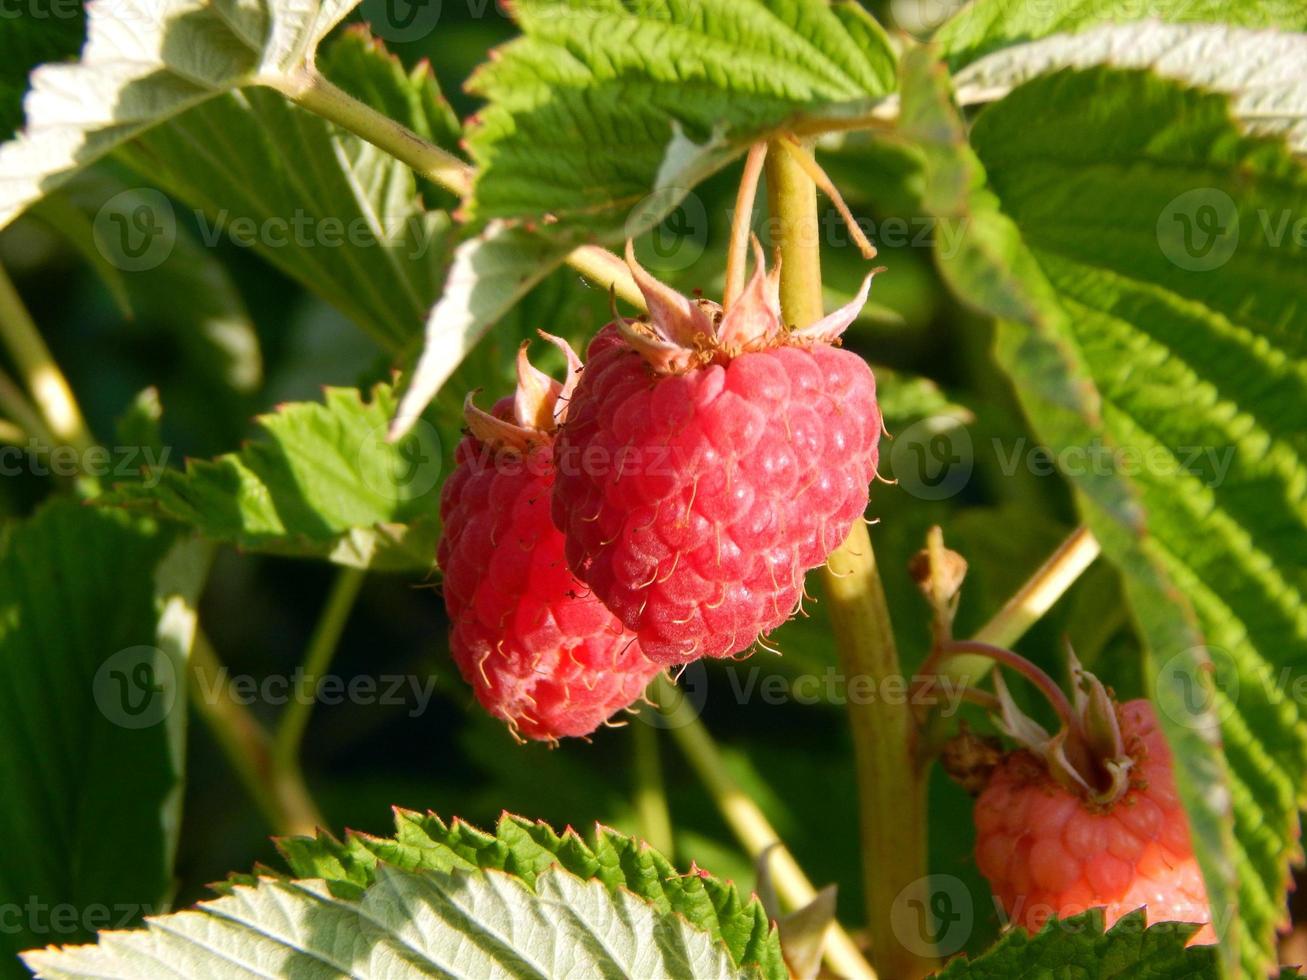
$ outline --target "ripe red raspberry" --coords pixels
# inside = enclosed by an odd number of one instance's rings
[[[587,735],[614,714],[634,702],[661,668],[646,659],[636,639],[566,567],[563,538],[550,520],[549,503],[553,483],[552,440],[556,409],[566,406],[566,388],[574,383],[579,361],[564,341],[549,337],[569,355],[569,386],[562,386],[535,370],[525,358],[525,344],[518,358],[519,387],[515,399],[503,399],[489,415],[468,404],[465,410],[470,433],[457,448],[456,468],[443,487],[441,510],[444,529],[437,560],[444,573],[443,594],[452,625],[451,652],[461,673],[487,711],[506,721],[514,732],[539,741]]]
[[[1137,699],[1116,708],[1125,753],[1131,761],[1121,793],[1105,802],[1092,802],[1080,788],[1055,778],[1045,761],[1025,748],[1012,752],[1001,761],[975,804],[976,862],[1011,920],[1030,931],[1037,931],[1050,916],[1065,917],[1096,907],[1105,907],[1107,925],[1143,905],[1149,923],[1168,920],[1205,924],[1191,942],[1215,943],[1211,913],[1200,869],[1192,851],[1188,821],[1176,793],[1170,752],[1149,702]]]
[[[862,358],[832,345],[865,303],[870,275],[854,302],[803,330],[789,330],[780,319],[777,275],[767,275],[755,241],[757,266],[749,286],[728,312],[705,299],[690,300],[654,280],[636,263],[628,243],[628,261],[651,310],[648,320],[616,320],[597,334],[558,438],[553,517],[566,536],[568,563],[629,629],[635,630],[648,657],[667,665],[740,652],[793,614],[802,592],[804,572],[825,562],[866,509],[882,425],[872,373]]]

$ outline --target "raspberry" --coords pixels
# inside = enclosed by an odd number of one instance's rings
[[[802,594],[804,572],[825,562],[866,509],[882,425],[873,376],[863,359],[832,345],[865,303],[870,275],[854,302],[804,330],[788,330],[780,320],[777,277],[764,274],[761,249],[755,244],[757,268],[742,297],[727,313],[707,300],[686,298],[654,280],[636,263],[628,243],[627,259],[651,310],[649,320],[617,320],[603,328],[590,344],[587,365],[559,433],[553,517],[566,536],[568,563],[628,628],[636,631],[647,656],[666,665],[737,653],[792,615]]]
[[[1052,775],[1044,761],[1025,748],[1012,752],[997,767],[975,804],[976,862],[1010,919],[1033,933],[1051,916],[1064,917],[1102,906],[1109,926],[1123,915],[1143,906],[1149,923],[1169,920],[1204,924],[1191,942],[1215,943],[1211,913],[1200,869],[1192,851],[1187,818],[1176,793],[1170,751],[1148,700],[1134,700],[1117,708],[1121,737],[1130,760],[1128,788],[1110,802],[1096,803]]]
[[[566,567],[563,538],[550,519],[549,502],[553,484],[552,435],[555,408],[566,405],[566,390],[527,363],[524,346],[518,357],[519,388],[515,399],[503,399],[489,415],[467,403],[466,414],[470,432],[457,447],[456,468],[443,487],[441,509],[444,528],[437,559],[444,573],[443,598],[452,623],[451,652],[463,677],[472,685],[478,700],[492,714],[506,721],[514,732],[539,741],[587,735],[615,713],[634,702],[661,668],[645,658],[636,639]],[[563,341],[550,338],[567,352],[574,384],[577,357]]]

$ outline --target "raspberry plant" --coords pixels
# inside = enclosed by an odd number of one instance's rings
[[[0,963],[13,976],[882,976],[1269,976],[1302,957],[1292,891],[1307,770],[1305,254],[1307,217],[1307,17],[1297,4],[1188,2],[922,5],[834,0],[517,0],[511,11],[329,0],[36,0],[0,20],[0,475],[0,831]]]

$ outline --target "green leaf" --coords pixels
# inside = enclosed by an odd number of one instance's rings
[[[385,348],[397,351],[415,340],[439,291],[454,237],[445,207],[453,206],[453,197],[418,180],[406,165],[267,89],[253,88],[215,98],[155,128],[120,149],[117,155],[152,185],[160,186],[192,210],[203,243],[210,246],[225,240],[249,248],[330,302]],[[458,126],[427,64],[408,72],[368,34],[352,28],[326,46],[318,66],[335,84],[378,105],[423,137],[453,147],[457,141]],[[171,205],[164,201],[156,224],[165,230],[177,224]],[[122,235],[135,236],[134,224],[123,222]]]
[[[108,503],[145,508],[188,524],[213,541],[233,543],[244,549],[296,556],[323,557],[344,565],[382,570],[428,571],[433,564],[439,529],[437,485],[443,456],[436,427],[423,422],[396,444],[386,442],[387,425],[395,410],[395,395],[387,385],[377,385],[366,402],[358,389],[326,388],[323,403],[294,403],[256,419],[264,435],[239,451],[210,461],[188,461],[185,472],[166,470],[134,484],[121,486],[101,499]]]
[[[354,0],[256,0],[99,0],[87,6],[87,40],[80,60],[72,64],[47,64],[33,72],[24,105],[26,125],[16,139],[0,147],[0,227],[65,178],[151,126],[222,93],[244,85],[271,82],[305,65],[317,44],[354,5]]]
[[[823,0],[708,0],[702,3],[571,0],[524,0],[512,8],[525,36],[508,44],[469,81],[471,90],[489,100],[469,134],[469,149],[480,168],[469,211],[478,219],[556,217],[550,233],[576,242],[595,233],[610,238],[639,234],[674,208],[692,183],[721,166],[765,132],[820,125],[821,117],[846,114],[891,92],[894,55],[882,28],[854,2],[829,5]]]
[[[374,883],[357,902],[340,901],[320,882],[265,879],[187,911],[150,921],[147,930],[104,937],[100,945],[27,953],[24,959],[40,978],[154,976],[163,970],[184,975],[219,976],[238,968],[249,975],[378,978],[422,978],[436,976],[577,977],[742,977],[750,974],[733,969],[722,946],[678,917],[657,912],[650,904],[625,891],[613,892],[557,868],[540,875],[531,888],[519,878],[500,872],[409,873],[381,867]]]
[[[547,869],[559,867],[583,879],[597,879],[615,895],[626,890],[651,903],[660,915],[676,914],[724,943],[735,964],[758,968],[764,977],[787,978],[777,934],[757,899],[742,900],[734,885],[701,872],[682,874],[664,857],[648,845],[599,825],[589,844],[570,828],[560,836],[545,824],[505,813],[492,835],[457,820],[447,824],[434,815],[396,809],[396,836],[387,839],[352,832],[342,844],[324,833],[315,838],[283,838],[278,844],[295,876],[324,878],[343,896],[354,897],[371,884],[382,863],[407,870],[448,872],[487,869],[509,871],[534,888]]]
[[[185,664],[194,627],[193,604],[206,564],[201,550],[146,521],[59,498],[0,536],[0,773],[6,804],[0,810],[0,835],[23,844],[0,850],[0,888],[7,914],[0,935],[0,956],[9,964],[17,951],[39,943],[88,940],[97,928],[124,924],[165,907],[173,888],[173,859],[179,830],[185,730]]]
[[[1027,980],[1073,976],[1096,980],[1125,980],[1144,976],[1151,980],[1193,980],[1219,976],[1217,957],[1212,946],[1185,947],[1185,943],[1196,927],[1187,924],[1161,923],[1145,928],[1142,911],[1133,912],[1121,918],[1105,934],[1102,910],[1095,909],[1065,920],[1050,920],[1038,934],[1030,936],[1020,929],[1009,932],[990,949],[974,959],[959,956],[937,975],[942,980],[1006,980],[1017,976]]]
[[[975,184],[987,173],[989,186],[958,197],[971,223],[963,250],[939,264],[959,296],[1000,318],[998,357],[1010,374],[1038,435],[1054,451],[1088,447],[1099,462],[1067,471],[1086,520],[1118,568],[1148,654],[1152,692],[1175,753],[1177,785],[1185,802],[1218,927],[1228,923],[1223,950],[1251,975],[1264,975],[1275,963],[1274,929],[1282,922],[1289,861],[1298,858],[1297,828],[1307,770],[1307,724],[1289,691],[1307,662],[1306,572],[1300,558],[1307,544],[1304,340],[1301,297],[1307,290],[1302,244],[1276,234],[1282,218],[1307,211],[1307,174],[1281,143],[1242,135],[1224,100],[1143,74],[1100,70],[1039,77],[980,114],[970,135],[975,151],[953,144],[954,168],[945,164],[956,129],[929,151],[946,175],[961,167]],[[1210,211],[1218,223],[1192,224]],[[904,84],[923,88],[920,72]]]
[[[1077,33],[1093,25],[1147,20],[1168,23],[1211,23],[1250,28],[1271,27],[1283,30],[1307,30],[1307,11],[1295,0],[1248,0],[1234,5],[1220,0],[1153,0],[1145,5],[1132,0],[1063,0],[1057,3],[1013,3],[1008,0],[972,0],[940,27],[933,38],[951,68],[955,70],[1003,47],[1054,35]]]
[[[1307,81],[1301,68],[1307,60],[1307,34],[1233,27],[1225,24],[1173,24],[1151,21],[1140,24],[1109,24],[1073,34],[1059,34],[1033,42],[1002,49],[968,66],[955,77],[962,101],[991,101],[1005,95],[1012,87],[1038,75],[1069,67],[1086,68],[1101,64],[1118,68],[1149,69],[1160,76],[1230,95],[1232,108],[1254,133],[1283,134],[1292,149],[1307,153]],[[978,93],[974,99],[966,99],[966,91]]]
[[[487,331],[523,297],[564,261],[569,249],[536,234],[495,221],[482,234],[466,240],[457,248],[441,297],[428,317],[422,351],[399,405],[392,433],[404,435]]]

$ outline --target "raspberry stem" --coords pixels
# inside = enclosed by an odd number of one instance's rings
[[[927,817],[925,784],[914,764],[915,726],[910,707],[887,698],[859,704],[850,700],[849,715],[854,738],[855,766],[860,805],[860,840],[873,964],[882,976],[905,980],[927,975],[934,964],[933,957],[920,955],[920,943],[908,950],[893,928],[893,908],[907,901],[925,901]],[[858,520],[846,540],[829,558],[823,576],[836,643],[845,674],[880,679],[903,677],[891,624],[889,611],[867,527]],[[823,317],[819,227],[815,183],[794,154],[774,146],[767,160],[768,199],[782,260],[780,291],[783,314],[788,324],[814,323]]]
[[[310,684],[316,684],[319,678],[328,668],[366,573],[361,569],[344,567],[338,573],[310,641],[303,665],[304,675]],[[278,722],[272,748],[273,765],[280,771],[298,767],[301,746],[313,705],[313,700],[297,697],[290,700]]]
[[[923,663],[918,674],[932,679],[942,673],[943,666],[956,654],[973,654],[1015,670],[1038,688],[1073,737],[1084,738],[1080,722],[1069,700],[1053,678],[1032,662],[1011,650],[991,644],[975,641],[952,641],[941,644]],[[974,681],[967,681],[967,688],[974,686]]]
[[[728,768],[722,753],[699,718],[696,710],[665,673],[657,677],[649,689],[650,696],[666,719],[665,724],[716,804],[724,819],[751,859],[756,861],[765,855],[776,892],[791,911],[807,907],[817,896],[817,892],[759,806],[744,791]],[[824,961],[835,975],[852,980],[877,980],[877,974],[865,960],[857,945],[836,920],[829,927],[823,952]]]
[[[302,107],[338,125],[375,146],[445,189],[460,196],[470,194],[475,178],[475,169],[449,152],[424,139],[415,132],[346,93],[310,66],[284,76],[277,76],[265,82]],[[611,288],[624,300],[643,310],[644,301],[626,266],[617,256],[598,246],[580,246],[568,255],[566,261],[585,278],[606,289]]]
[[[310,835],[326,825],[308,790],[298,766],[290,770],[278,769],[272,761],[271,740],[266,730],[243,705],[232,699],[225,675],[225,669],[204,633],[197,630],[188,660],[190,696],[199,714],[204,718],[240,779],[275,832],[282,835]]]
[[[762,142],[754,145],[747,155],[735,204],[729,240],[722,307],[729,311],[745,287],[745,271],[755,197],[769,144]]]
[[[633,765],[635,777],[634,803],[640,835],[648,843],[671,860],[675,858],[674,837],[668,808],[656,730],[637,718],[631,727],[633,740]]]
[[[43,432],[48,433],[50,445],[68,445],[84,451],[94,444],[94,440],[68,383],[6,271],[0,265],[0,342],[9,352],[36,410],[40,414],[39,427],[32,427],[30,417],[27,426],[33,436]],[[92,497],[99,489],[99,481],[93,476],[83,473],[78,479],[79,488]],[[20,392],[7,392],[10,412],[16,408],[20,416],[28,406]]]

